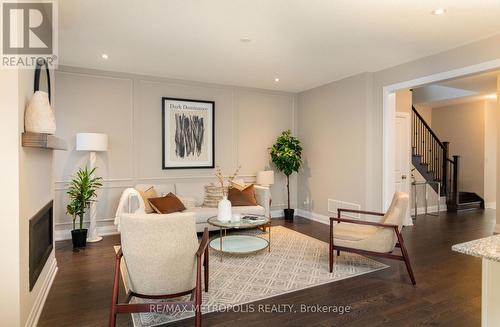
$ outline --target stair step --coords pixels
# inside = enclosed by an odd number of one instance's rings
[[[461,211],[477,209],[483,209],[484,207],[484,201],[480,196],[475,193],[471,192],[460,192],[459,195],[459,200],[457,205],[456,206],[452,204],[452,203],[448,205],[451,212],[452,211]]]
[[[459,195],[459,202],[460,204],[465,203],[472,203],[483,202],[483,199],[475,193],[471,192],[460,192]]]
[[[422,158],[424,158],[420,155],[413,155],[412,158],[412,163],[415,168],[422,176],[426,181],[434,181],[436,180],[436,176],[434,171],[430,170],[430,166],[427,162],[422,162]],[[437,192],[438,188],[436,184],[434,183],[429,185]]]
[[[480,201],[476,201],[478,202],[462,203],[458,204],[457,210],[462,211],[469,210],[480,209],[482,208],[481,203]]]

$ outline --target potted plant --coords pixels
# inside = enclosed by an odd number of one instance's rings
[[[79,169],[69,184],[67,193],[69,197],[70,201],[66,208],[67,214],[71,215],[73,219],[73,230],[71,230],[73,246],[75,248],[86,247],[87,231],[88,230],[83,228],[83,221],[86,210],[90,207],[90,203],[96,200],[97,195],[96,192],[102,185],[102,177],[93,177],[96,167],[90,170],[86,167],[83,169]],[[76,228],[76,222],[77,216],[79,219],[79,229]]]
[[[290,130],[286,130],[278,137],[275,143],[270,150],[271,160],[279,171],[283,172],[286,176],[287,180],[287,194],[288,198],[287,209],[284,209],[284,213],[285,219],[293,219],[295,210],[290,208],[290,196],[289,177],[294,172],[298,172],[302,162],[301,160],[302,148],[299,140],[292,135]]]

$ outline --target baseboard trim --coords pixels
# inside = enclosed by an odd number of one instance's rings
[[[488,202],[490,203],[485,203],[485,208],[490,209],[496,209],[496,202]]]
[[[301,209],[297,209],[297,211],[296,215],[317,222],[328,225],[330,224],[330,217],[328,216],[309,211]],[[414,224],[412,223],[404,226],[411,226]],[[367,221],[372,221],[368,219]]]
[[[284,217],[284,213],[283,209],[279,209],[277,210],[271,210],[271,218],[280,218]]]
[[[119,234],[119,231],[117,230],[117,226],[113,225],[97,227],[97,233],[101,236],[106,236]],[[71,238],[71,229],[61,229],[55,231],[54,234],[55,241],[59,241],[72,239]]]
[[[301,209],[297,209],[296,211],[296,215],[321,223],[328,225],[329,225],[330,221],[328,216],[320,214],[305,210]]]
[[[34,302],[33,306],[28,317],[26,322],[25,327],[33,327],[37,325],[43,309],[45,303],[50,290],[54,281],[56,275],[58,271],[57,261],[55,257],[52,257],[53,259],[51,264],[49,268],[49,271]]]

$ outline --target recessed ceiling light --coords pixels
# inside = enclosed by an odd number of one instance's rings
[[[244,43],[247,43],[251,41],[252,40],[248,37],[244,37],[240,38],[240,41]]]
[[[275,82],[279,82],[281,80],[279,78],[275,78],[274,80]]]
[[[434,15],[444,15],[442,14],[446,13],[446,9],[440,8],[433,10],[432,13]]]
[[[107,59],[110,57],[106,54],[102,54],[101,56],[103,59]]]

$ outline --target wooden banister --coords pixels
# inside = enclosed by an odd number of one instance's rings
[[[437,136],[426,122],[424,119],[418,112],[414,106],[412,106],[412,110],[422,123],[427,131],[429,132],[441,147],[443,147],[443,143],[441,142]]]
[[[440,181],[442,192],[447,198],[447,207],[453,211],[458,207],[459,201],[459,182],[460,156],[454,156],[450,160],[449,146],[449,142],[442,142],[413,105],[412,108],[412,142],[413,154],[419,156],[422,166],[418,169],[423,169],[427,168],[427,172],[432,172],[433,178]]]
[[[442,185],[442,190],[443,194],[447,194],[448,190],[448,177],[449,172],[447,159],[449,155],[449,142],[442,142],[419,113],[413,105],[412,108],[412,146],[414,150],[413,154],[417,155],[421,157],[421,163],[427,168],[427,172],[433,172],[434,179],[440,181]]]

